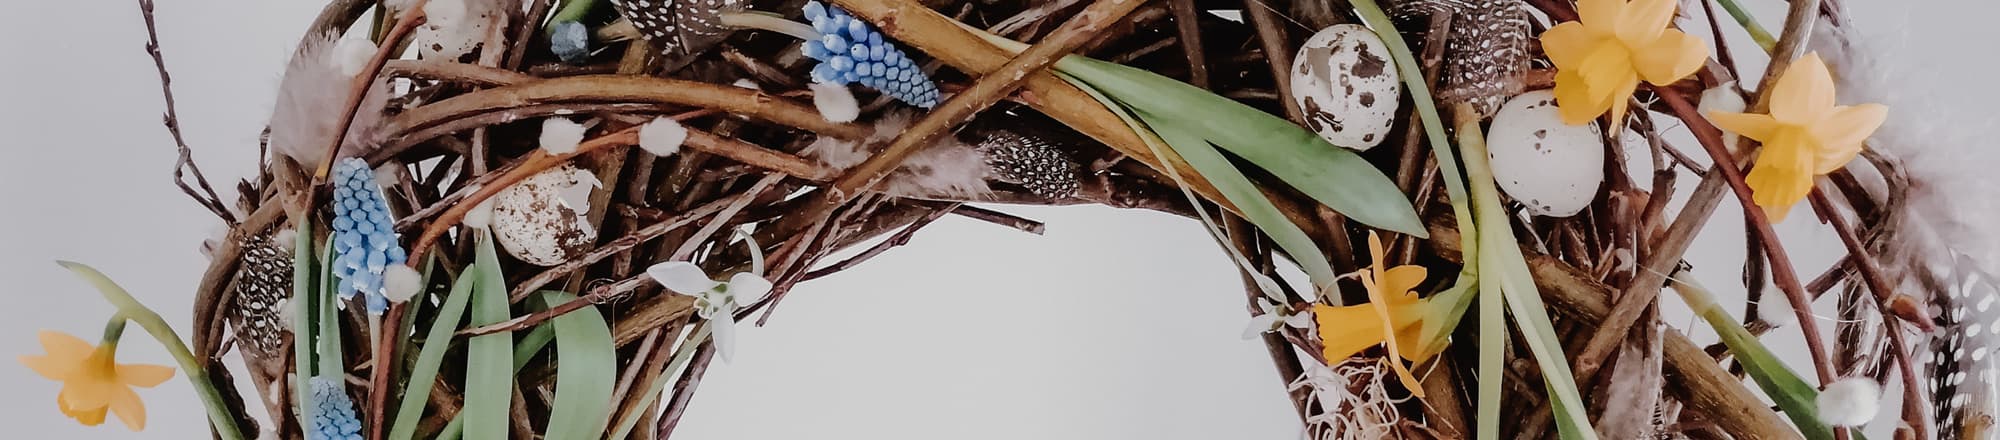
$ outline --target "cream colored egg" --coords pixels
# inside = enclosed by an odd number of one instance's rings
[[[1503,105],[1493,119],[1487,140],[1493,174],[1500,188],[1514,199],[1524,204],[1530,213],[1542,216],[1565,217],[1577,214],[1591,203],[1603,182],[1606,148],[1596,123],[1566,126],[1560,118],[1552,91],[1538,90],[1516,96]]]
[[[566,164],[534,175],[496,194],[491,200],[491,227],[496,239],[508,253],[525,262],[542,266],[557,265],[588,251],[596,239],[596,233],[587,220],[589,190],[601,184],[591,172]]]
[[[1327,27],[1315,34],[1300,48],[1292,64],[1291,97],[1305,115],[1308,128],[1332,144],[1356,150],[1366,150],[1380,144],[1387,136],[1394,122],[1401,90],[1400,78],[1386,46],[1372,31],[1360,25],[1344,24]]]

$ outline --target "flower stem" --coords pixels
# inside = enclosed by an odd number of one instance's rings
[[[121,313],[113,316],[106,324],[100,344],[100,348],[105,348],[115,351],[126,325],[127,321]]]
[[[1720,5],[1741,25],[1752,38],[1764,51],[1769,52],[1773,51],[1776,45],[1776,39],[1756,21],[1754,17],[1734,0],[1716,0]]]
[[[113,324],[107,324],[106,332],[107,342],[116,343],[116,334],[122,334],[125,320],[135,321],[164,346],[175,359],[204,402],[212,427],[224,440],[242,440],[244,435],[239,431],[234,415],[229,413],[220,393],[209,380],[201,365],[177,334],[157,313],[142,304],[125,290],[96,269],[80,263],[58,260],[58,264],[75,273],[89,282],[101,292],[105,299],[119,310]]]
[[[724,25],[733,27],[766,30],[786,34],[804,40],[817,40],[821,38],[822,34],[808,24],[789,20],[775,14],[760,12],[751,11],[747,12],[733,12],[720,14],[721,21]]]

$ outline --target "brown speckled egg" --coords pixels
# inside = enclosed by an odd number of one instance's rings
[[[587,252],[596,239],[596,233],[587,220],[589,191],[601,184],[592,173],[568,163],[530,177],[496,194],[492,200],[492,230],[496,239],[508,253],[520,260],[540,266],[554,266]]]
[[[1401,90],[1400,77],[1384,43],[1371,31],[1360,25],[1344,24],[1327,27],[1315,34],[1300,48],[1293,62],[1290,81],[1292,98],[1305,115],[1307,127],[1331,144],[1356,150],[1366,150],[1383,142],[1391,129],[1399,102]]]

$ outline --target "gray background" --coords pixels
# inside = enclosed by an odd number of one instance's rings
[[[1007,209],[1050,224],[1048,236],[1037,237],[949,216],[914,241],[860,268],[805,285],[780,308],[769,327],[742,329],[736,361],[713,366],[679,431],[685,439],[964,438],[1140,439],[1295,438],[1300,430],[1261,345],[1238,337],[1246,318],[1238,277],[1198,224],[1159,214],[1081,207]],[[9,1],[0,29],[0,131],[9,134],[11,156],[0,169],[0,276],[10,291],[0,309],[0,355],[39,354],[35,329],[57,329],[93,340],[110,309],[90,288],[53,264],[54,259],[79,260],[100,267],[185,331],[193,288],[206,262],[196,249],[220,224],[168,182],[175,153],[159,121],[161,104],[138,13],[131,1]],[[187,136],[202,164],[231,201],[232,181],[254,170],[257,133],[268,116],[282,64],[319,5],[313,1],[166,0],[157,14]],[[1919,60],[1938,80],[1918,87],[1982,84],[1933,108],[1896,110],[1953,114],[1990,98],[1987,59],[1961,58],[2000,36],[1985,20],[1995,8],[1985,1],[1846,1],[1860,23],[1878,31],[1909,25],[1907,60]],[[184,378],[142,393],[151,415],[148,431],[132,435],[114,422],[93,429],[78,426],[53,408],[57,386],[12,362],[0,362],[0,418],[15,438],[197,438],[205,435],[203,413]],[[1725,202],[1691,257],[1703,281],[1731,297],[1742,252],[1739,213]],[[1782,227],[1804,273],[1815,273],[1840,252],[1832,237],[1802,212]],[[172,363],[165,353],[134,329],[120,356],[126,362]],[[1773,0],[1744,0],[1775,28],[1783,3]],[[1744,38],[1736,53],[1754,73],[1762,64]],[[1797,332],[1789,329],[1768,341],[1797,354]],[[1674,312],[1674,326],[1698,327],[1682,313]],[[1713,340],[1707,331],[1695,330],[1697,341]]]

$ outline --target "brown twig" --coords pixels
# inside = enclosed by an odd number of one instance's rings
[[[216,193],[200,169],[194,162],[191,149],[186,142],[180,130],[170,74],[165,65],[157,32],[153,0],[138,0],[147,32],[148,40],[144,47],[154,62],[164,100],[163,123],[176,144],[178,154],[173,175],[175,183],[183,192],[231,226],[238,222]],[[188,185],[184,175],[191,173],[200,189],[199,193]]]
[[[1199,24],[1200,11],[1192,0],[1169,0],[1169,7],[1177,28],[1179,41],[1185,56],[1189,70],[1189,83],[1197,87],[1205,89],[1209,88],[1209,74]]]
[[[369,89],[375,85],[377,76],[389,59],[397,54],[395,50],[403,39],[426,21],[424,6],[430,0],[413,0],[391,31],[380,43],[380,47],[365,66],[351,81],[351,91],[343,108],[343,112],[330,143],[326,148],[326,152],[313,175],[313,182],[318,183],[325,180],[345,140],[348,129],[352,124]],[[379,434],[371,433],[371,440],[379,439]],[[381,420],[377,417],[370,420]],[[375,428],[372,432],[381,431]]]
[[[884,253],[893,248],[907,244],[915,232],[944,216],[960,208],[963,203],[950,203],[943,207],[934,209],[916,222],[911,224],[885,240],[854,256],[825,267],[813,270],[804,275],[801,281],[809,281],[848,269]]]
[[[1261,0],[1246,0],[1245,9],[1245,17],[1254,27],[1259,41],[1265,52],[1265,58],[1273,75],[1281,104],[1289,120],[1297,122],[1306,120],[1305,115],[1296,102],[1292,99],[1290,67],[1292,63],[1290,44],[1277,12]]]

